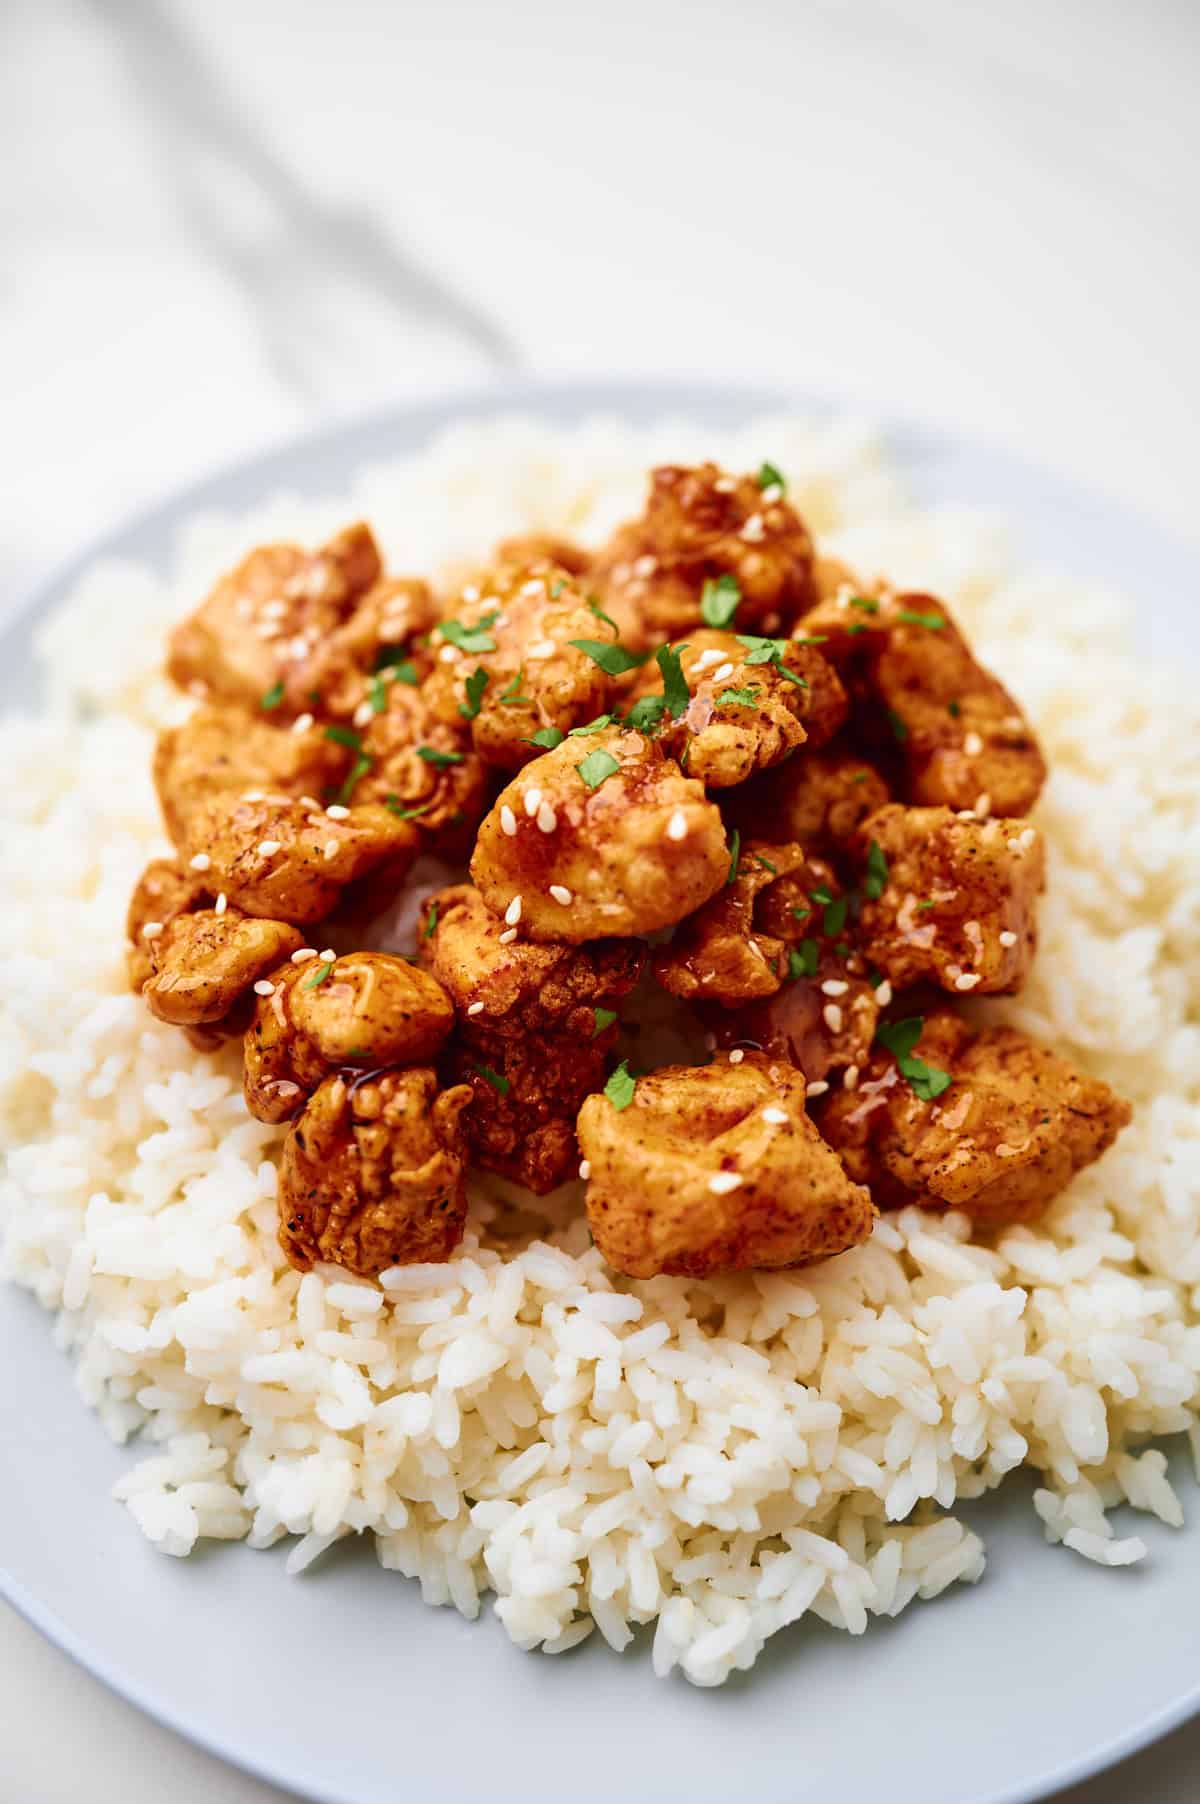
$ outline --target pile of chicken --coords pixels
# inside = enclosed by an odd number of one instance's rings
[[[940,600],[863,583],[815,550],[773,467],[735,478],[711,464],[654,470],[645,511],[596,555],[546,537],[511,540],[456,594],[440,599],[420,580],[387,578],[369,528],[354,524],[316,552],[280,543],[255,549],[172,635],[168,671],[197,702],[186,722],[161,734],[153,770],[175,856],[148,866],[129,908],[130,978],[152,1011],[205,1046],[243,1035],[246,1104],[263,1121],[289,1124],[280,1167],[280,1241],[296,1267],[327,1260],[369,1277],[402,1262],[446,1260],[463,1234],[470,1162],[542,1194],[579,1173],[594,1241],[615,1269],[635,1277],[792,1266],[839,1253],[869,1237],[876,1210],[910,1203],[965,1210],[981,1230],[1036,1216],[1129,1120],[1123,1100],[1020,1032],[965,1020],[962,1001],[1018,990],[1032,960],[1044,848],[1026,818],[1046,776],[1036,738],[1009,693],[977,660]],[[637,1003],[620,1023],[621,1000],[654,983],[700,1024],[708,1062],[637,1072]],[[360,949],[423,851],[465,863],[471,876],[425,901],[414,957]],[[635,1050],[612,1069],[619,1032]]]

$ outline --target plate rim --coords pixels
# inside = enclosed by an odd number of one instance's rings
[[[1099,509],[1194,561],[1197,549],[1186,535],[1123,501],[972,430],[888,408],[875,415],[860,396],[791,385],[768,389],[760,384],[649,376],[575,377],[567,375],[507,379],[380,406],[272,439],[136,507],[56,561],[0,613],[0,641],[23,629],[62,598],[90,566],[107,557],[120,556],[130,538],[162,538],[163,546],[140,557],[159,564],[186,515],[219,506],[243,510],[290,481],[287,467],[299,456],[336,456],[339,447],[402,428],[418,441],[448,427],[523,411],[565,425],[592,415],[701,416],[711,406],[746,417],[794,412],[826,421],[841,416],[860,419],[909,457],[962,445],[1000,471],[1086,513]],[[119,1698],[202,1751],[261,1782],[317,1804],[356,1804],[352,1794],[304,1786],[240,1748],[234,1750],[204,1728],[203,1719],[160,1698],[42,1603],[0,1558],[0,1595],[22,1619]],[[1200,1715],[1200,1678],[1189,1690],[1116,1736],[1017,1785],[977,1796],[973,1804],[1038,1804],[1061,1790],[1098,1776]]]

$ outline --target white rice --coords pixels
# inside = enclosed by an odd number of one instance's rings
[[[286,1564],[298,1572],[343,1534],[373,1531],[381,1564],[419,1580],[424,1598],[474,1616],[486,1591],[516,1644],[561,1653],[595,1630],[619,1650],[637,1624],[654,1622],[653,1669],[712,1685],[752,1663],[769,1635],[807,1613],[853,1633],[984,1569],[983,1545],[952,1513],[1023,1464],[1043,1475],[1034,1501],[1050,1538],[1107,1566],[1143,1557],[1140,1537],[1115,1538],[1106,1511],[1121,1501],[1177,1525],[1183,1512],[1152,1439],[1190,1429],[1200,1388],[1200,1030],[1200,719],[1176,682],[1138,667],[1120,604],[1011,567],[996,529],[976,519],[911,511],[867,432],[774,419],[734,435],[674,424],[640,432],[597,421],[573,432],[517,421],[449,433],[420,459],[368,471],[324,504],[281,498],[243,520],[197,519],[184,531],[172,579],[116,563],[95,568],[41,636],[54,714],[0,728],[6,879],[0,899],[0,1131],[10,1156],[3,1192],[6,1272],[54,1312],[85,1398],[119,1441],[140,1431],[145,1456],[116,1487],[139,1527],[164,1553],[187,1554],[201,1538],[296,1539]],[[908,1210],[881,1221],[870,1244],[812,1271],[705,1282],[617,1280],[589,1244],[575,1187],[548,1212],[543,1239],[514,1248],[488,1236],[494,1205],[481,1195],[464,1246],[448,1266],[395,1270],[380,1292],[332,1270],[299,1276],[275,1243],[276,1131],[247,1117],[236,1049],[203,1058],[124,989],[121,918],[144,859],[163,847],[149,777],[151,728],[180,707],[158,675],[162,631],[249,542],[281,533],[313,540],[357,511],[373,519],[398,569],[444,569],[522,526],[560,529],[594,542],[638,505],[649,462],[710,454],[737,468],[777,462],[824,544],[859,565],[943,593],[1037,719],[1054,773],[1037,814],[1050,850],[1036,974],[1020,999],[983,1008],[1047,1038],[1135,1101],[1134,1124],[1039,1224],[974,1247],[965,1217]]]

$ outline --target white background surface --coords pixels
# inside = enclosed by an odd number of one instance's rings
[[[164,489],[315,421],[514,372],[691,374],[825,389],[1007,443],[1133,503],[1193,538],[1200,445],[1200,111],[1200,8],[1181,0],[715,0],[390,0],[243,0],[235,7],[192,0],[0,0],[0,587],[10,597],[95,531]],[[0,1617],[0,1799],[20,1804],[246,1803],[277,1797],[147,1724],[7,1613]],[[1183,1803],[1200,1797],[1200,1729],[1071,1794],[1072,1804]]]

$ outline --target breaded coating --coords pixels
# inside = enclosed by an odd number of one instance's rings
[[[453,999],[459,1027],[448,1060],[455,1078],[470,1085],[476,1098],[466,1126],[476,1162],[542,1194],[574,1175],[579,1162],[574,1121],[583,1098],[605,1082],[606,1058],[616,1039],[615,1006],[635,987],[646,959],[639,941],[599,940],[586,946],[537,946],[503,940],[504,923],[491,914],[474,887],[460,884],[431,897],[425,906],[419,943],[422,956]]]
[[[652,471],[646,509],[641,517],[621,527],[594,561],[590,578],[622,629],[622,637],[634,649],[681,637],[702,624],[701,604],[706,584],[726,579],[738,585],[737,631],[773,634],[785,629],[814,602],[812,538],[794,509],[774,489],[764,493],[753,476],[727,476],[712,462],[695,467],[662,466]]]
[[[605,1095],[589,1096],[579,1113],[579,1141],[588,1164],[587,1213],[596,1245],[612,1267],[632,1277],[647,1278],[661,1273],[703,1278],[737,1270],[788,1267],[830,1257],[869,1238],[875,1214],[868,1191],[851,1181],[806,1116],[804,1080],[785,1062],[750,1056],[737,1063],[721,1057],[707,1067],[668,1066],[638,1080],[631,1103],[619,1111]]]
[[[372,717],[362,736],[360,764],[364,772],[349,793],[354,805],[371,802],[387,806],[398,818],[411,820],[426,842],[445,852],[470,845],[490,797],[490,772],[475,751],[466,722],[448,723],[431,706],[425,690],[396,682],[386,692],[385,708]]]
[[[207,886],[246,912],[302,924],[319,921],[333,910],[347,886],[369,875],[386,872],[397,888],[421,844],[416,828],[377,803],[347,809],[314,810],[303,801],[252,792],[247,795],[219,795],[194,809],[186,821],[183,857],[207,856]]]
[[[231,907],[220,913],[210,908],[180,914],[148,942],[153,973],[141,991],[150,1009],[161,1020],[183,1027],[220,1025],[223,1032],[240,1033],[245,1025],[241,1004],[248,1008],[252,985],[303,945],[302,936],[288,922],[250,917]]]
[[[470,871],[488,906],[526,939],[576,944],[596,938],[644,935],[682,919],[709,898],[726,878],[730,855],[720,814],[697,781],[687,778],[654,741],[638,733],[611,729],[581,738],[571,737],[529,765],[504,789],[480,829]]]
[[[547,563],[555,565],[575,577],[586,575],[592,562],[591,553],[574,542],[551,532],[533,531],[511,536],[500,542],[495,550],[494,564],[500,566],[518,566]]]
[[[353,952],[333,960],[310,959],[272,971],[270,994],[258,994],[254,1018],[245,1034],[244,1085],[247,1108],[260,1119],[272,1122],[288,1119],[326,1076],[340,1068],[368,1070],[425,1063],[437,1055],[453,1028],[454,1012],[448,995],[432,976],[401,958],[379,952]]]
[[[803,622],[806,633],[823,638],[825,655],[838,667],[854,700],[854,728],[868,744],[888,750],[903,769],[902,799],[920,804],[973,808],[982,796],[997,815],[1022,816],[1030,811],[1046,778],[1046,766],[1032,730],[1015,701],[997,678],[978,663],[942,601],[920,593],[873,596],[842,594],[814,609]]]
[[[467,1211],[464,1179],[467,1152],[461,1117],[472,1096],[465,1085],[440,1090],[433,1069],[416,1067],[348,1083],[340,1074],[329,1077],[320,1085],[290,1129],[284,1145],[279,1178],[279,1240],[292,1266],[305,1271],[318,1261],[339,1265],[363,1277],[373,1277],[394,1265],[446,1261],[462,1237]]]
[[[599,716],[608,705],[611,684],[601,665],[572,641],[589,641],[608,646],[615,638],[612,627],[593,614],[569,570],[545,562],[493,568],[481,582],[468,584],[435,634],[438,661],[426,687],[431,706],[444,720],[461,728],[468,723],[477,753],[487,764],[514,771],[537,756],[541,747],[531,743],[535,734],[549,730],[562,734]]]
[[[928,1101],[923,1100],[885,1046],[878,1046],[856,1092],[843,1091],[831,1097],[820,1116],[820,1128],[854,1180],[868,1184],[879,1206],[889,1208],[911,1203],[964,1210],[982,1231],[1039,1217],[1077,1171],[1099,1158],[1131,1118],[1131,1107],[1103,1083],[1083,1073],[1024,1034],[1004,1026],[975,1031],[947,1010],[926,1017],[911,1056],[951,1079],[950,1086]]]
[[[337,792],[350,767],[352,754],[345,745],[327,737],[323,727],[298,721],[275,723],[274,718],[230,703],[202,705],[181,725],[160,732],[154,753],[153,778],[168,831],[177,844],[185,841],[189,814],[217,793],[264,789],[284,796],[309,797],[320,803]]]
[[[843,736],[821,751],[806,747],[802,755],[755,779],[731,797],[731,816],[745,836],[774,837],[795,841],[814,852],[836,853],[851,840],[861,823],[889,800],[888,786],[876,768],[855,754]]]
[[[180,916],[205,906],[208,898],[199,878],[184,870],[176,860],[161,858],[150,861],[135,887],[128,906],[126,920],[127,951],[126,958],[129,987],[139,994],[154,970],[150,950],[153,941]]]
[[[324,718],[347,720],[366,711],[400,668],[407,680],[419,680],[428,674],[434,660],[425,642],[439,615],[433,594],[426,582],[412,577],[382,579],[374,584],[343,623],[315,645],[305,668],[303,700]]]
[[[701,908],[679,925],[671,941],[657,950],[653,962],[654,978],[666,991],[685,999],[737,1003],[775,994],[788,973],[787,946],[801,935],[787,932],[783,938],[768,934],[755,913],[761,892],[797,871],[807,876],[805,856],[799,845],[754,841],[742,845],[736,876]],[[804,878],[794,892],[798,902],[804,898]]]
[[[950,992],[985,994],[1016,991],[1026,981],[1036,946],[1036,899],[1044,887],[1044,850],[1040,834],[1019,819],[967,818],[945,808],[908,808],[891,803],[864,821],[852,848],[862,870],[865,890],[858,927],[859,944],[866,958],[899,988],[927,979]]]
[[[313,708],[321,699],[310,670],[314,653],[345,620],[381,574],[380,553],[368,526],[360,522],[345,528],[315,553],[289,542],[259,546],[217,582],[207,599],[170,634],[167,674],[191,693],[257,708],[269,697],[285,716]]]

